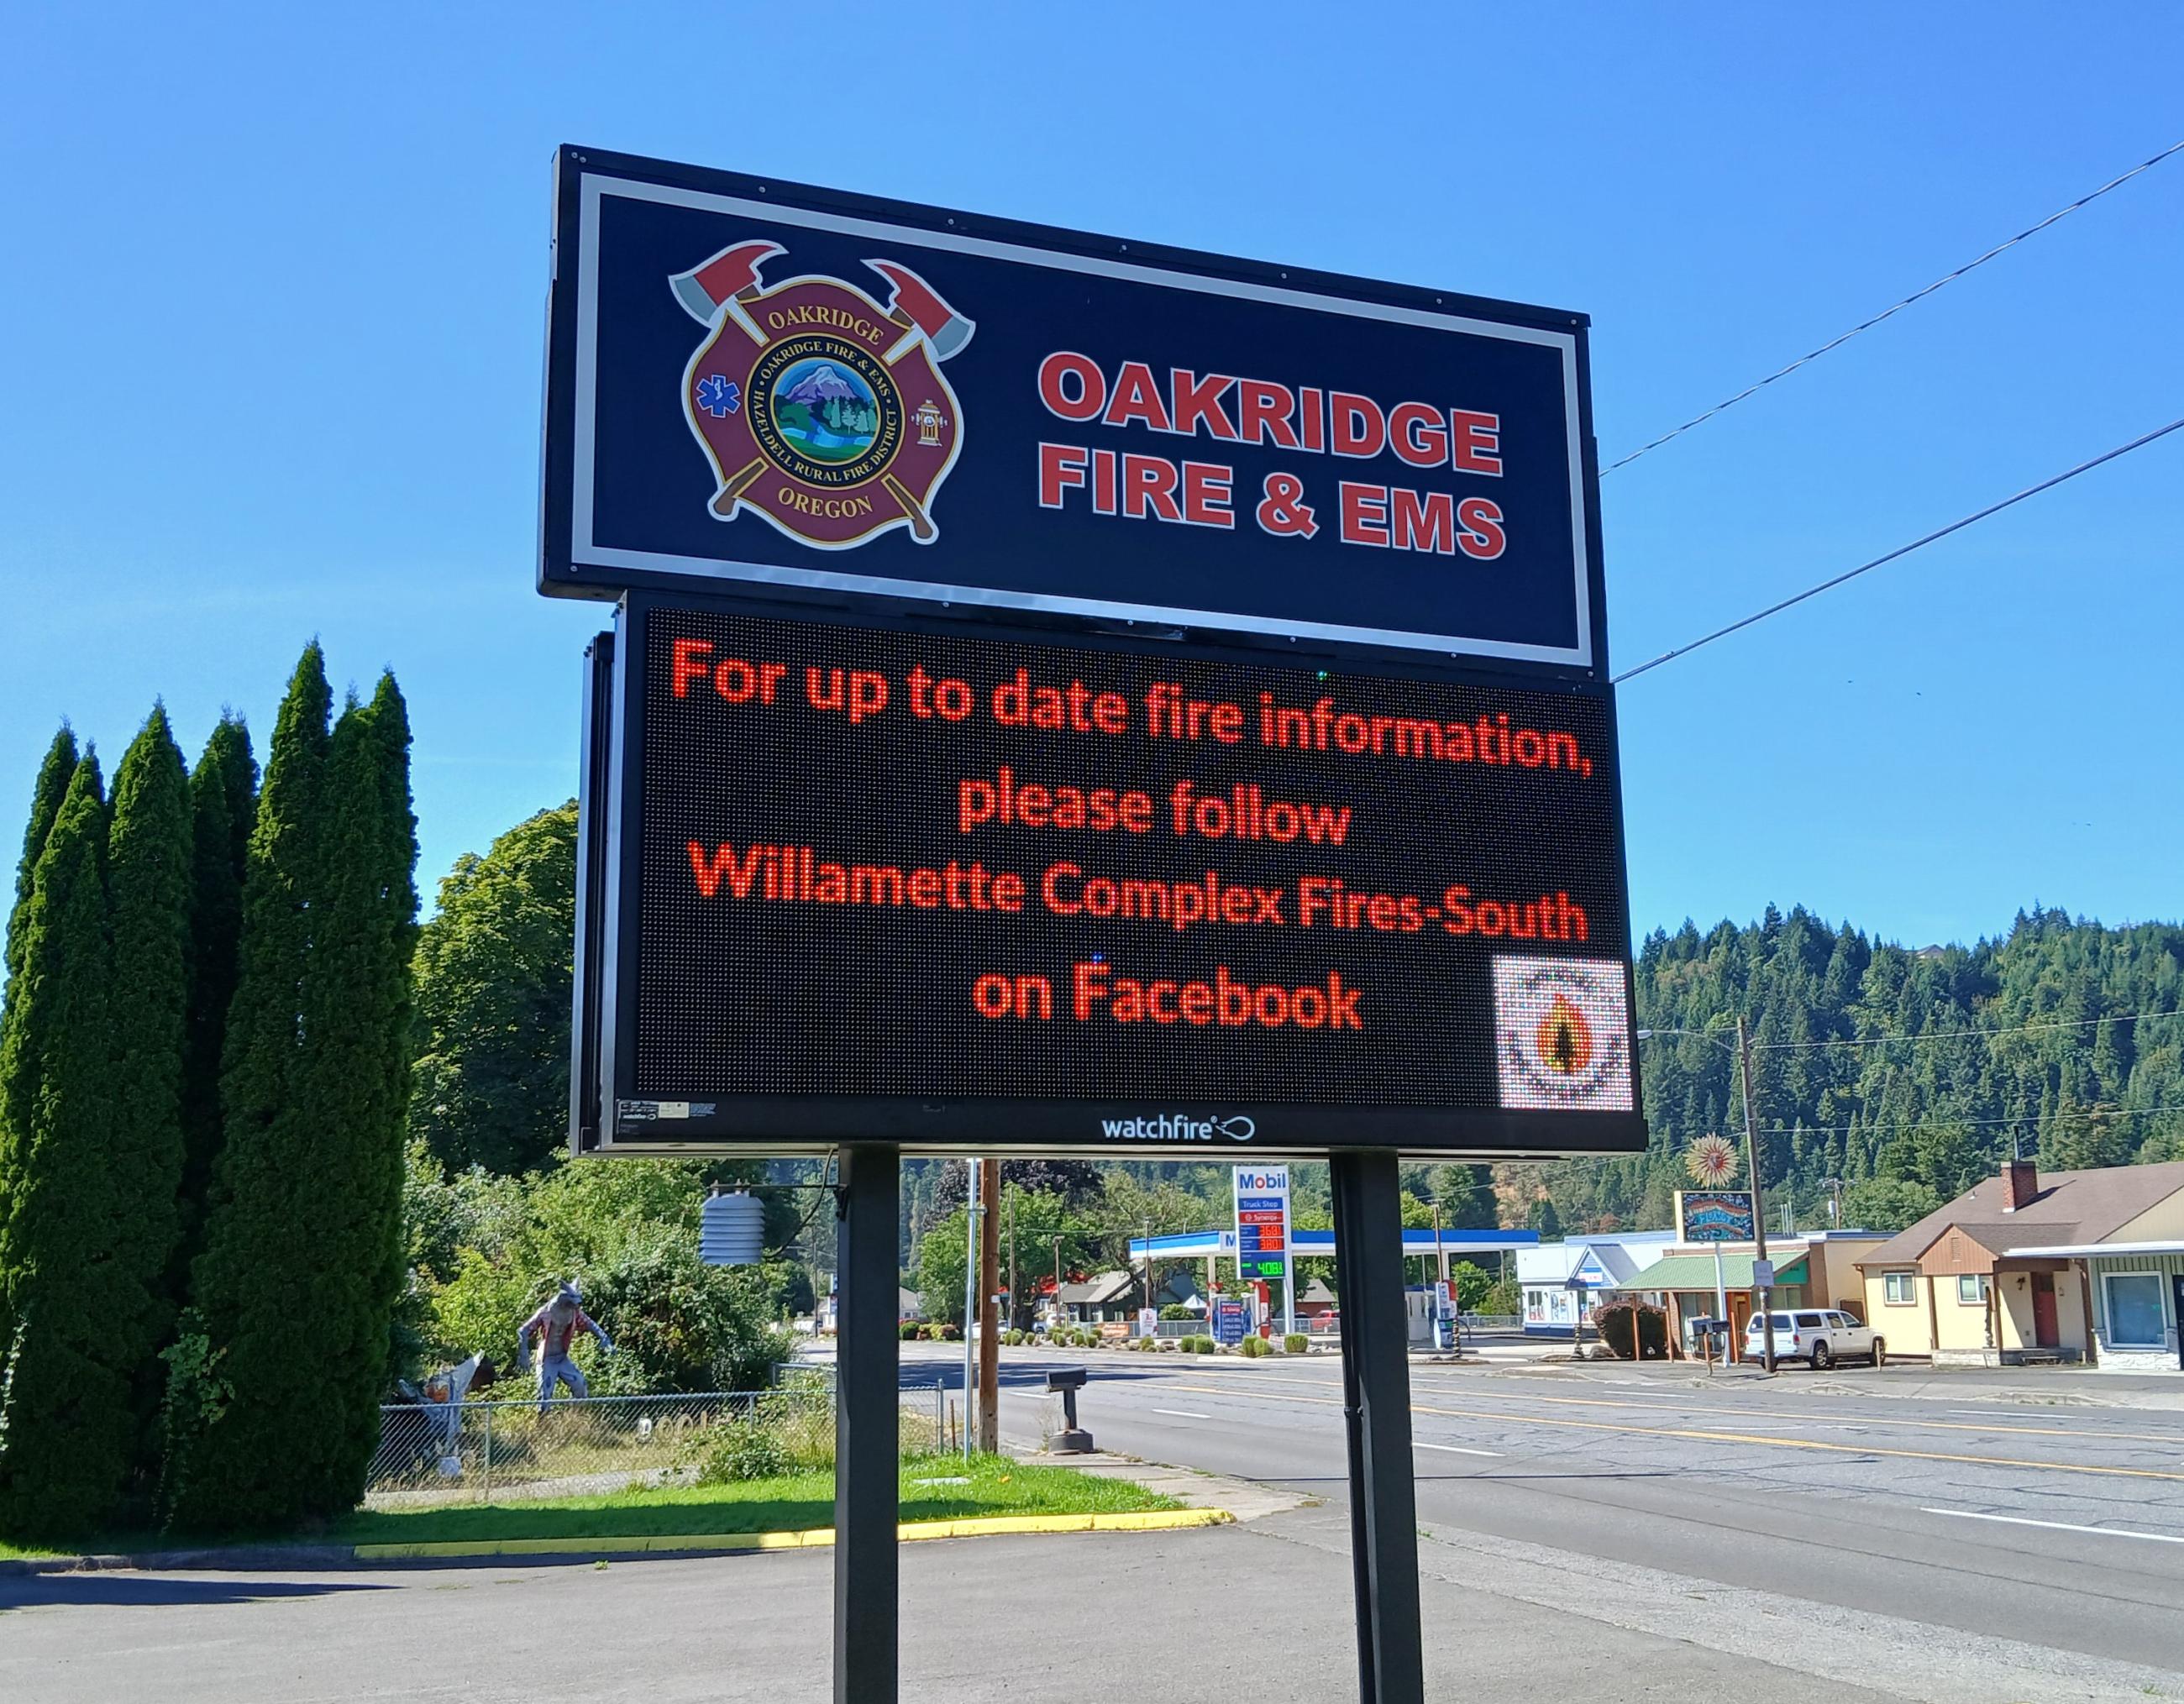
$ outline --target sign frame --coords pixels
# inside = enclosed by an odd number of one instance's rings
[[[1282,649],[1328,644],[1468,659],[1605,678],[1608,667],[1587,316],[1570,311],[1267,263],[564,144],[555,154],[555,244],[547,348],[538,588],[543,595],[611,599],[636,588],[699,596],[749,595],[838,604],[844,596],[987,609],[1019,624],[1123,628],[1140,625],[1220,633],[1232,643]],[[1569,512],[1573,643],[1563,646],[956,582],[937,564],[929,579],[859,571],[855,551],[813,550],[795,565],[630,549],[599,542],[595,526],[598,204],[609,193],[732,211],[884,242],[891,231],[921,246],[1298,309],[1552,346],[1561,364]],[[1248,511],[1251,492],[1240,488],[1236,501]]]
[[[588,649],[587,760],[579,790],[577,1040],[572,1067],[571,1150],[578,1155],[819,1155],[855,1141],[887,1142],[910,1155],[1194,1157],[1220,1162],[1319,1157],[1349,1150],[1389,1150],[1423,1158],[1525,1159],[1641,1153],[1647,1145],[1641,1062],[1631,1048],[1632,1109],[1629,1112],[1209,1099],[1180,1092],[1159,1106],[1138,1095],[1079,1100],[905,1094],[752,1094],[722,1102],[639,1102],[634,1094],[641,882],[643,726],[628,714],[646,665],[644,615],[654,610],[703,610],[894,632],[944,633],[1096,651],[1142,653],[1268,666],[1267,655],[1217,647],[1050,633],[998,633],[991,625],[906,609],[879,619],[863,609],[822,617],[810,609],[755,610],[749,602],[629,593],[622,601],[623,621]],[[1201,1128],[1117,1139],[1101,1133],[1103,1117],[1183,1115]],[[1447,662],[1402,671],[1409,678],[1479,682],[1482,671]],[[1608,683],[1566,680],[1553,690],[1613,700]],[[1615,844],[1623,845],[1623,802],[1619,785],[1608,801]],[[1635,1013],[1635,967],[1624,959],[1625,1011]],[[1619,764],[1613,716],[1606,722],[1609,760]],[[1617,896],[1627,910],[1627,881]]]

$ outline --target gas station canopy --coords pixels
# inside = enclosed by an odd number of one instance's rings
[[[1401,1233],[1401,1252],[1407,1258],[1431,1258],[1441,1254],[1457,1256],[1535,1246],[1540,1239],[1537,1231],[1498,1229],[1407,1228]],[[1234,1229],[1208,1230],[1130,1239],[1129,1257],[1133,1262],[1150,1258],[1191,1259],[1234,1256],[1238,1250]],[[1298,1256],[1332,1256],[1335,1251],[1334,1233],[1330,1229],[1293,1228],[1290,1234],[1292,1252]]]

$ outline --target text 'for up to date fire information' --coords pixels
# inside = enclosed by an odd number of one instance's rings
[[[1423,682],[657,610],[644,618],[639,1094],[865,1094],[1084,1098],[1190,1091],[1273,1101],[1629,1111],[1631,1089],[1615,776],[1607,708],[1591,693]]]

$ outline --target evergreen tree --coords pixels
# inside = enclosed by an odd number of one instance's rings
[[[56,733],[37,772],[4,945],[5,980],[0,983],[0,1054],[4,1054],[9,1029],[20,1016],[21,1003],[17,971],[25,947],[36,865],[61,806],[79,760],[73,732],[64,722]],[[11,1181],[8,1156],[13,1148],[0,1122],[0,1228],[5,1226]],[[4,1357],[11,1334],[4,1284],[0,1284],[0,1369],[4,1369]]]
[[[32,804],[17,875],[14,906],[8,925],[5,963],[8,977],[12,980],[19,959],[18,944],[37,860],[59,810],[79,759],[73,732],[64,722],[56,733],[42,760],[34,784]]]
[[[370,704],[350,704],[333,732],[326,777],[327,860],[304,1006],[306,1030],[317,1037],[306,1071],[309,1100],[317,1108],[319,1193],[305,1204],[318,1249],[320,1389],[330,1410],[304,1490],[309,1509],[329,1513],[350,1508],[361,1496],[377,1428],[392,1349],[390,1333],[404,1271],[401,1211],[416,928],[415,833],[409,780],[410,728],[402,696],[391,674],[382,676]]]
[[[131,1210],[112,1167],[114,1059],[109,992],[112,977],[107,869],[108,816],[97,760],[89,754],[75,766],[36,863],[22,914],[18,970],[10,991],[10,1020],[0,1053],[0,1160],[11,1180],[0,1228],[0,1294],[10,1328],[0,1367],[0,1530],[14,1538],[63,1537],[92,1531],[112,1516],[120,1497],[133,1447],[131,1373],[115,1337],[118,1323],[141,1317],[144,1295],[116,1253]]]
[[[322,1328],[313,1311],[317,1278],[326,1256],[307,1233],[308,1195],[320,1184],[312,1156],[330,1133],[320,1128],[307,1068],[321,1037],[305,1029],[306,984],[323,888],[329,699],[321,652],[315,641],[303,654],[277,716],[252,832],[242,893],[237,977],[224,1044],[220,1092],[224,1133],[206,1203],[203,1250],[192,1266],[192,1305],[210,1364],[238,1399],[212,1409],[170,1396],[179,1410],[210,1415],[201,1429],[170,1432],[163,1495],[173,1522],[184,1527],[278,1525],[311,1511],[312,1466],[325,1458],[311,1444],[328,1423],[317,1389]]]
[[[165,1342],[176,1309],[168,1278],[181,1228],[176,1202],[184,1154],[181,1084],[187,999],[192,825],[187,774],[163,707],[156,707],[117,768],[113,796],[109,859],[113,974],[109,1003],[114,1036],[111,1144],[107,1183],[122,1208],[104,1257],[112,1263],[116,1315],[107,1325],[112,1355],[133,1379],[137,1463],[148,1481],[156,1477],[158,1405],[162,1384],[155,1351]]]
[[[300,663],[274,734],[244,888],[240,972],[231,1013],[223,1086],[227,1139],[216,1166],[203,1251],[192,1269],[206,1341],[234,1398],[192,1439],[170,1486],[177,1522],[198,1527],[281,1523],[345,1511],[359,1499],[376,1431],[402,1263],[403,1116],[407,1100],[411,961],[415,944],[415,827],[409,800],[407,711],[390,676],[367,705],[350,701],[330,735],[323,662],[315,644]]]
[[[220,1091],[223,1046],[237,973],[242,888],[256,806],[257,771],[247,728],[239,717],[225,715],[214,731],[190,779],[192,844],[187,1022],[181,1092],[185,1150],[180,1194],[181,1228],[172,1289],[178,1301],[187,1297],[188,1262],[198,1250],[206,1196],[224,1133]]]

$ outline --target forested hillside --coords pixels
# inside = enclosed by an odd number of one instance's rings
[[[1657,932],[1642,944],[1636,970],[1639,1024],[1657,1030],[1706,1031],[1730,1043],[1662,1034],[1638,1045],[1654,1147],[1645,1159],[1555,1164],[1540,1177],[1566,1228],[1653,1228],[1669,1224],[1685,1145],[1702,1133],[1741,1134],[1732,1049],[1736,1017],[1752,1024],[1763,1179],[1793,1204],[1800,1227],[1826,1225],[1831,1179],[1841,1181],[1847,1220],[1892,1228],[1964,1189],[2014,1150],[2050,1169],[2184,1157],[2184,928],[2162,923],[2110,929],[2048,909],[2020,915],[2005,938],[1974,945],[1906,949],[1794,909],[1786,916],[1770,906],[1759,925]],[[1504,1204],[1524,1183],[1505,1178]]]

